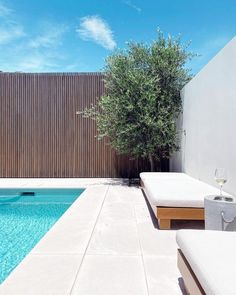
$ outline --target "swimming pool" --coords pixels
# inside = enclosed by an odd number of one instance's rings
[[[22,260],[48,231],[85,189],[5,189],[0,189],[0,282],[1,284],[12,271]]]

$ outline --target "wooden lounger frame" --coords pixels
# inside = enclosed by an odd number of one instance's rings
[[[171,227],[171,220],[204,220],[204,208],[198,208],[172,207],[156,207],[156,216],[158,220],[160,229],[170,229]]]
[[[155,215],[158,220],[160,230],[161,229],[170,229],[171,227],[171,220],[204,220],[204,208],[186,207],[163,207],[159,206],[161,207],[156,207],[155,214]],[[143,181],[141,179],[141,186],[145,196],[147,197],[145,194]]]
[[[188,294],[193,295],[206,295],[206,294],[198,280],[192,269],[187,260],[180,249],[178,249],[178,267],[184,281],[185,287],[188,293]]]

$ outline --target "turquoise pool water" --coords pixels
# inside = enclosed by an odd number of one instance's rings
[[[55,223],[77,198],[83,191],[83,189],[8,189],[6,190],[0,189],[0,284],[22,260]]]

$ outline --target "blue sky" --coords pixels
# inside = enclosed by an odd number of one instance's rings
[[[147,0],[143,1],[139,0],[40,0],[36,1],[22,0],[0,0],[0,71],[48,72],[76,72],[99,71],[103,68],[105,58],[117,48],[124,48],[127,41],[140,41],[148,43],[155,39],[158,26],[164,33],[175,35],[181,33],[184,41],[192,41],[190,49],[201,55],[188,65],[193,69],[193,73],[197,73],[222,47],[236,35],[236,0]]]

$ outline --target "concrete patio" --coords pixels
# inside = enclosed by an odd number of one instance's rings
[[[76,295],[124,295],[129,294],[136,295],[171,295],[184,294],[183,283],[177,268],[176,250],[177,246],[175,240],[176,228],[202,228],[203,224],[198,222],[190,223],[176,223],[171,231],[160,231],[148,207],[142,192],[138,187],[129,187],[124,180],[114,179],[77,179],[0,179],[0,188],[13,187],[88,187],[84,192],[22,262],[3,283],[0,287],[0,294],[35,295],[61,295],[67,294]]]

